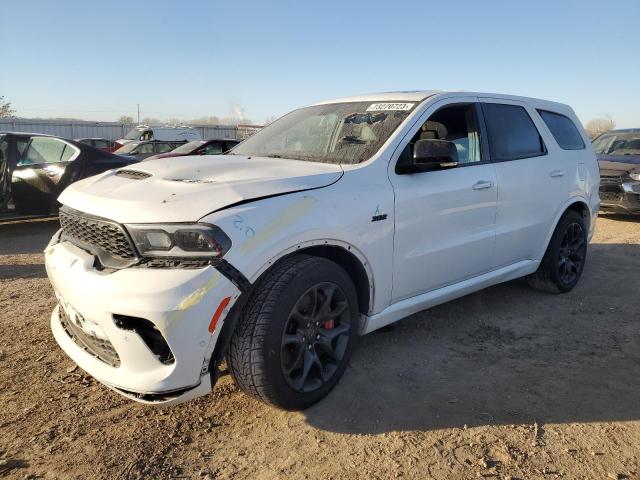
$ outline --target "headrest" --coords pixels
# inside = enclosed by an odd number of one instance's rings
[[[438,122],[428,121],[422,125],[421,130],[420,139],[445,139],[448,133],[446,127],[442,124]]]

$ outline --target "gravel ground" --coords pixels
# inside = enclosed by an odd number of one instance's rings
[[[210,395],[176,407],[160,409],[132,403],[97,383],[72,364],[55,343],[47,326],[55,301],[44,271],[42,250],[56,228],[55,221],[34,221],[0,225],[0,474],[9,478],[232,478],[236,479],[315,478],[548,479],[640,479],[640,262],[640,219],[601,216],[582,280],[573,292],[558,297],[530,290],[521,280],[500,285],[415,315],[385,330],[362,338],[343,379],[329,397],[306,412],[292,413],[275,410],[244,396],[228,377],[223,377]]]

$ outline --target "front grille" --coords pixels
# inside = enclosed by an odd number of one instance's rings
[[[120,367],[120,359],[115,349],[109,340],[103,339],[89,334],[70,320],[62,306],[59,306],[59,320],[64,330],[75,343],[90,354],[103,362],[113,367]],[[79,314],[81,322],[82,318]]]
[[[105,266],[122,266],[120,264],[133,261],[136,257],[133,247],[123,228],[119,224],[85,214],[66,207],[61,207],[59,215],[63,238],[86,248],[97,256]]]
[[[123,169],[117,171],[115,175],[121,177],[137,180],[140,180],[151,177],[151,174],[144,172],[135,170]]]

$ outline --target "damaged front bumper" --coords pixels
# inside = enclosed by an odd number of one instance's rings
[[[134,267],[108,272],[95,270],[94,256],[67,241],[49,245],[45,251],[45,263],[48,275],[59,302],[51,317],[51,328],[58,344],[82,369],[110,388],[136,401],[154,404],[174,404],[205,394],[212,389],[209,361],[224,323],[225,316],[240,294],[238,288],[212,266],[198,269],[155,269]],[[213,321],[217,309],[219,318]]]

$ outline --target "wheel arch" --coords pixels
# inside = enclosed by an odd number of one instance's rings
[[[246,302],[252,294],[254,287],[265,274],[286,258],[292,255],[301,253],[327,259],[333,261],[344,268],[354,284],[358,298],[358,309],[360,314],[364,316],[369,313],[373,305],[374,295],[374,284],[372,272],[369,262],[361,251],[349,243],[333,239],[321,239],[296,244],[282,251],[267,262],[251,277],[249,287],[241,293],[237,300],[233,305],[226,317],[209,362],[209,372],[211,376],[212,385],[214,385],[221,374],[218,368],[225,356],[232,336]]]
[[[353,282],[358,295],[358,307],[360,314],[367,315],[372,308],[374,297],[374,284],[373,275],[370,264],[362,252],[350,243],[334,239],[319,239],[296,244],[280,252],[263,265],[252,277],[251,282],[255,283],[269,270],[285,258],[291,255],[301,253],[327,259],[333,261],[345,269]]]
[[[548,247],[554,233],[560,220],[565,214],[567,211],[571,210],[575,211],[583,217],[588,232],[590,230],[590,226],[592,215],[591,209],[587,200],[581,197],[573,197],[564,204],[563,207],[559,209],[559,213],[557,213],[551,228],[547,235],[544,247],[538,259],[541,259]]]

